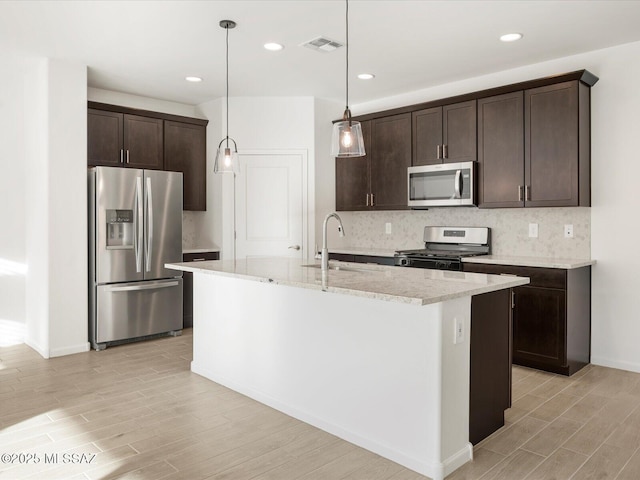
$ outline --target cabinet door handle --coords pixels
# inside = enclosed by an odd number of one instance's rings
[[[374,195],[373,193],[369,194],[371,195],[371,203],[370,201],[372,208],[374,205]]]
[[[300,245],[292,245],[288,247],[288,249],[292,249],[298,251],[301,249]]]
[[[439,145],[441,144],[437,145],[437,159],[441,159],[441,145]]]
[[[525,199],[526,201],[530,201],[531,199],[531,189],[529,185],[526,185],[525,188]]]
[[[511,307],[512,309],[515,308],[515,293],[512,289],[511,294]]]
[[[130,163],[129,156],[129,151],[127,148],[126,153],[126,163],[128,164]]]
[[[523,201],[523,187],[522,185],[518,185],[518,201],[521,202]]]
[[[124,156],[123,158],[124,153],[123,149],[120,149],[120,163],[123,164],[124,162]]]
[[[366,196],[366,206],[369,206],[370,201],[369,200],[369,195],[371,194],[367,193]]]
[[[444,144],[442,148],[443,152],[443,158],[446,159],[448,158],[448,144]]]

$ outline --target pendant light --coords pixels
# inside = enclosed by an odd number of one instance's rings
[[[226,30],[226,135],[219,144],[214,165],[214,173],[239,173],[239,162],[236,142],[228,136],[229,126],[229,29],[236,28],[236,22],[229,20],[223,20],[218,24]],[[234,144],[232,149],[229,142]]]
[[[349,30],[348,13],[348,0],[346,0],[346,108],[344,112],[342,121],[334,123],[333,127],[331,155],[335,157],[359,157],[365,155],[365,151],[361,125],[360,123],[351,119],[351,112],[348,105],[348,87],[349,83],[348,79],[349,71],[348,67],[349,63],[349,45],[348,34]]]

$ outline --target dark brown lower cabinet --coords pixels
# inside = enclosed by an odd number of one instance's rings
[[[515,364],[570,376],[590,362],[591,302],[591,268],[588,266],[569,270],[548,268],[494,265],[464,263],[464,270],[470,272],[497,274],[511,274],[530,278],[530,284],[513,289],[513,318],[512,359]]]
[[[387,265],[394,266],[394,258],[392,257],[377,256],[348,254],[330,253],[329,255],[329,259],[339,261],[359,263],[368,263],[382,265]]]
[[[475,445],[504,425],[504,411],[511,406],[511,321],[512,317],[511,304],[511,290],[507,289],[473,296],[471,302],[470,365],[469,433],[469,441]]]
[[[193,274],[189,272],[183,272],[183,328],[191,328],[193,325]],[[206,252],[202,253],[183,253],[183,262],[194,262],[219,259],[219,252]]]

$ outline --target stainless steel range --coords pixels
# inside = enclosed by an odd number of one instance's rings
[[[421,249],[396,251],[394,257],[396,266],[400,266],[433,269],[462,271],[462,258],[471,256],[486,255],[490,253],[490,228],[486,227],[432,227],[426,226],[424,230],[423,239],[426,248]]]

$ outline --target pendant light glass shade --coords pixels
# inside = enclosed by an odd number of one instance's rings
[[[228,39],[229,35],[229,29],[235,28],[236,22],[229,20],[223,20],[218,24],[226,30],[226,135],[219,144],[214,165],[214,173],[218,174],[225,173],[239,174],[239,162],[236,142],[228,135],[229,127],[229,43]],[[232,149],[229,142],[234,144]]]
[[[366,155],[361,125],[360,123],[351,119],[351,113],[349,107],[348,85],[349,71],[349,44],[348,35],[349,31],[348,12],[348,0],[346,0],[346,105],[342,121],[334,123],[333,127],[331,156],[342,158],[349,157],[360,157]]]
[[[214,166],[214,173],[230,173],[239,174],[239,162],[237,149],[235,141],[228,137],[227,137],[220,142],[217,151]],[[230,148],[229,141],[233,142],[233,148]]]
[[[358,121],[344,120],[343,121],[334,123],[333,127],[331,155],[335,157],[359,157],[365,155],[365,151],[361,125]]]

